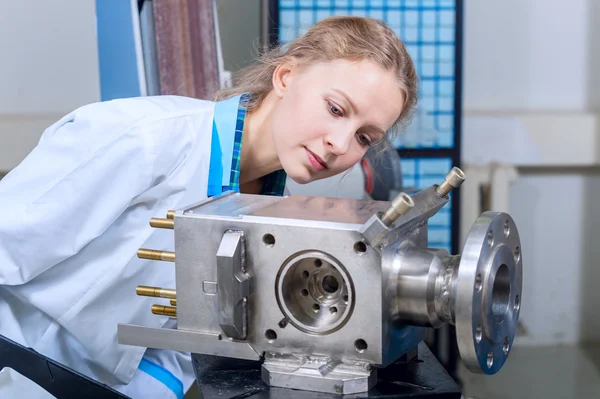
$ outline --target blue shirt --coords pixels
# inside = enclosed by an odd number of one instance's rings
[[[208,184],[208,197],[218,195],[225,191],[231,190],[239,192],[240,161],[242,145],[242,140],[247,103],[250,98],[249,94],[245,94],[215,103],[211,145],[211,155]],[[283,195],[287,176],[283,170],[279,170],[268,175],[263,178],[263,187],[261,194],[279,196]]]

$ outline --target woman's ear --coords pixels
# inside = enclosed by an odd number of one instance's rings
[[[282,97],[284,93],[288,90],[291,79],[292,72],[296,64],[288,62],[280,64],[274,69],[272,80],[273,88],[275,93],[278,97]]]

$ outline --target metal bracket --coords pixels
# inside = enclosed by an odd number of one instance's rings
[[[248,343],[240,342],[236,342],[226,339],[222,339],[219,334],[212,334],[195,331],[177,329],[177,327],[167,322],[163,328],[155,328],[124,324],[118,324],[118,342],[122,345],[128,345],[139,346],[147,348],[154,348],[201,354],[208,354],[223,357],[259,361],[260,357]]]
[[[245,339],[247,332],[247,311],[246,306],[247,298],[250,292],[250,281],[251,277],[246,273],[245,266],[245,240],[243,231],[233,231],[229,230],[224,234],[217,252],[217,291],[218,307],[219,311],[218,316],[219,323],[225,335],[233,339]]]
[[[266,352],[261,374],[263,381],[271,387],[289,388],[299,390],[306,390],[336,394],[354,394],[368,391],[377,383],[377,369],[372,368],[367,362],[345,363],[324,357],[299,355],[301,356],[277,354]]]

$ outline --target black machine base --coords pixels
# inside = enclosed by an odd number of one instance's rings
[[[0,370],[9,367],[35,383],[58,399],[78,399],[82,398],[101,399],[129,399],[128,397],[73,370],[52,360],[33,350],[25,347],[5,337],[0,334]]]
[[[408,361],[401,360],[383,369],[378,369],[378,381],[375,387],[367,393],[347,395],[331,394],[272,387],[267,386],[261,379],[261,365],[257,362],[235,360],[202,355],[194,355],[193,359],[196,370],[198,384],[202,399],[218,398],[223,399],[315,399],[336,398],[344,399],[375,398],[385,399],[418,398],[461,399],[461,392],[459,386],[450,376],[424,343],[420,343],[418,347],[418,357]]]

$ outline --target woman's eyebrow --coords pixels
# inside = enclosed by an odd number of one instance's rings
[[[364,128],[373,131],[383,136],[384,135],[387,133],[381,128],[377,126],[373,125],[369,125]]]
[[[352,109],[355,114],[358,114],[358,112],[357,108],[348,95],[343,91],[339,89],[335,89],[335,88],[332,90],[342,95],[350,105]]]

